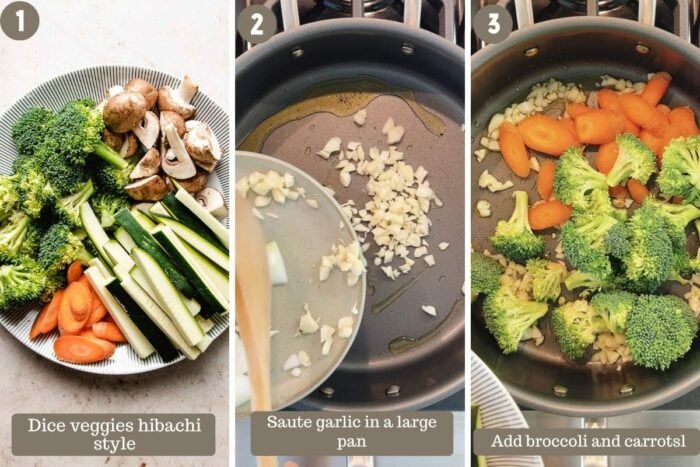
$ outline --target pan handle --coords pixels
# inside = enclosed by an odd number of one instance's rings
[[[605,455],[583,455],[581,458],[581,467],[608,467],[609,463],[609,458]],[[607,417],[601,417],[599,418],[583,418],[583,429],[605,429],[607,426]]]
[[[421,12],[422,4],[421,0],[404,0],[404,13],[403,22],[408,26],[419,28],[420,26]]]
[[[280,0],[281,13],[283,22],[283,28],[285,32],[289,30],[300,26],[299,11],[298,4],[297,0]]]
[[[347,467],[374,467],[374,456],[347,456]]]

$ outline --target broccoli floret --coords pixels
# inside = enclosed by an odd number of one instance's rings
[[[651,175],[657,171],[656,157],[652,151],[642,142],[632,134],[626,133],[616,137],[616,142],[619,149],[617,158],[606,179],[609,186],[616,186],[621,184],[632,178],[644,184],[646,184]]]
[[[544,252],[545,247],[544,240],[533,233],[528,220],[528,193],[523,191],[516,191],[513,195],[515,199],[515,207],[512,216],[508,221],[500,220],[497,224],[495,232],[491,239],[492,244],[495,250],[510,259],[520,263],[524,263],[529,259],[539,256]]]
[[[605,322],[607,329],[614,333],[622,334],[625,332],[627,317],[636,304],[636,295],[623,291],[611,291],[597,294],[591,299],[591,305],[595,311]]]
[[[25,255],[32,255],[38,247],[40,234],[38,229],[27,215],[20,211],[15,211],[4,224],[0,227],[0,258],[5,260],[18,258]]]
[[[597,290],[610,288],[614,286],[616,282],[616,278],[612,276],[600,279],[592,274],[576,270],[569,273],[569,274],[564,281],[566,288],[570,291],[574,291],[575,289],[582,288],[593,290]]]
[[[496,291],[499,287],[499,279],[504,270],[503,266],[494,260],[480,253],[473,253],[471,256],[471,299],[472,303],[481,293],[487,295]]]
[[[101,161],[97,161],[93,170],[95,183],[99,192],[120,195],[124,195],[124,187],[131,182],[130,175],[135,165],[135,162],[129,163],[123,168],[115,167]]]
[[[51,188],[56,192],[57,196],[65,196],[80,190],[88,179],[88,172],[82,168],[77,168],[70,163],[57,149],[56,145],[52,142],[48,142],[40,147],[35,156],[45,176],[50,182]]]
[[[55,198],[56,194],[48,178],[44,173],[36,158],[27,156],[20,156],[14,161],[13,166],[16,176],[15,184],[19,198],[19,206],[21,210],[31,217],[35,218],[40,216],[45,207],[50,206]]]
[[[88,157],[93,153],[115,167],[122,168],[126,167],[127,163],[119,154],[104,143],[101,139],[104,128],[104,124],[101,113],[95,106],[95,102],[89,99],[82,99],[69,102],[58,112],[51,138],[57,145],[57,152],[68,160],[73,165],[80,167],[84,166]]]
[[[17,207],[19,199],[19,195],[16,188],[16,182],[18,177],[16,175],[10,176],[4,175],[0,175],[0,222],[1,222],[7,219]]]
[[[61,270],[77,259],[85,265],[92,257],[83,244],[80,237],[74,233],[69,225],[62,223],[56,223],[50,227],[46,233],[42,236],[38,256],[39,265],[48,271],[54,271]]]
[[[661,192],[669,196],[679,196],[686,202],[700,205],[700,136],[691,136],[693,137],[674,139],[665,147],[661,170],[657,180]]]
[[[47,134],[53,131],[53,127],[55,122],[55,115],[53,111],[45,108],[30,108],[22,114],[12,127],[12,138],[19,155],[32,156],[43,142]]]
[[[658,370],[665,370],[675,361],[688,352],[697,332],[697,324],[692,311],[684,300],[675,296],[659,296],[645,295],[638,298],[635,306],[628,315],[625,334],[628,348],[635,364]]]
[[[506,287],[501,287],[495,292],[489,295],[484,302],[484,317],[486,326],[496,340],[503,353],[507,354],[517,351],[518,344],[524,337],[529,338],[529,329],[542,317],[547,313],[549,306],[545,303],[523,300],[517,297],[512,290]]]
[[[551,320],[554,333],[564,354],[571,358],[581,358],[587,349],[595,340],[597,334],[603,332],[607,331],[604,320],[596,314],[592,306],[586,300],[577,300],[572,302],[568,302],[562,306],[557,308],[553,311]]]
[[[45,273],[34,261],[26,257],[1,264],[0,267],[0,311],[4,311],[25,305],[38,298],[43,290],[45,282]]]
[[[43,289],[39,298],[42,303],[48,303],[52,299],[56,292],[66,287],[67,283],[66,273],[62,269],[60,270],[46,271],[46,278]]]
[[[58,199],[55,205],[55,209],[56,213],[61,220],[74,227],[81,226],[80,213],[80,207],[92,196],[94,189],[92,181],[89,181],[84,184],[80,190],[70,195]]]
[[[554,182],[554,192],[557,199],[566,204],[585,209],[587,207],[591,193],[597,190],[605,191],[607,194],[608,186],[604,175],[592,168],[585,158],[581,148],[573,147],[567,150],[560,158],[555,171]]]
[[[622,259],[627,256],[631,248],[629,237],[630,237],[630,233],[625,224],[621,222],[614,225],[608,230],[603,242],[606,253],[617,259]]]
[[[626,279],[623,283],[624,288],[639,293],[650,293],[656,291],[661,284],[671,276],[673,270],[674,250],[667,231],[667,221],[658,209],[654,209],[645,203],[641,208],[637,209],[627,224],[630,234],[631,249],[622,261]]]
[[[555,262],[551,262],[545,259],[533,259],[528,261],[526,266],[527,270],[532,276],[532,288],[533,298],[537,301],[544,302],[557,300],[561,293],[561,283],[567,273],[567,269],[563,264]]]

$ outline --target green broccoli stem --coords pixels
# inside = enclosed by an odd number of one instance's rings
[[[596,289],[602,287],[603,284],[596,278],[591,274],[576,270],[575,270],[565,279],[564,283],[566,287],[570,292],[578,288]]]
[[[509,222],[513,224],[521,225],[532,233],[532,230],[529,223],[528,214],[528,193],[524,191],[517,191],[512,195],[515,199],[515,208]]]
[[[128,162],[124,159],[118,153],[108,146],[103,142],[100,142],[94,149],[94,153],[108,163],[117,168],[122,169],[127,168]]]
[[[629,179],[632,172],[631,167],[629,164],[624,163],[624,161],[620,161],[620,163],[616,163],[609,172],[606,177],[607,184],[611,187],[619,185]]]
[[[84,266],[88,266],[90,261],[95,257],[83,246],[76,259]]]
[[[684,228],[691,222],[699,218],[700,216],[700,209],[690,204],[681,205],[664,203],[661,206],[662,211],[671,219],[673,223]]]

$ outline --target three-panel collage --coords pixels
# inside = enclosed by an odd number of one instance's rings
[[[700,465],[700,126],[700,1],[687,0],[0,0],[0,211],[0,467],[687,467]]]

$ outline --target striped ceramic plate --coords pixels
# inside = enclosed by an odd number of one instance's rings
[[[480,408],[483,428],[493,429],[498,428],[511,429],[528,428],[526,421],[514,401],[505,388],[494,374],[481,360],[475,353],[471,351],[471,393],[472,403],[477,404]],[[538,456],[487,456],[487,467],[544,467],[542,459]]]
[[[39,86],[17,101],[0,119],[0,173],[10,173],[12,162],[17,155],[11,139],[11,127],[20,115],[29,107],[42,106],[57,110],[70,100],[89,97],[97,101],[102,99],[107,89],[116,84],[122,85],[132,78],[143,78],[157,87],[164,85],[178,86],[179,79],[155,70],[129,66],[100,66],[76,71],[57,77]],[[36,305],[0,314],[0,323],[22,343],[44,357],[65,366],[89,373],[119,375],[143,373],[164,367],[176,362],[165,363],[156,353],[145,360],[140,359],[128,345],[120,345],[112,358],[95,364],[77,365],[59,361],[54,355],[53,345],[56,335],[52,334],[30,341],[28,337],[31,326],[38,312]],[[211,99],[199,91],[191,102],[197,109],[197,119],[209,124],[222,147],[226,149],[229,145],[229,126],[227,113]],[[229,197],[229,160],[227,150],[216,169],[216,176],[210,177],[210,184],[222,190],[225,196]],[[214,317],[215,327],[208,333],[215,338],[222,334],[228,327],[228,317],[220,317]],[[183,360],[182,355],[177,361]]]

